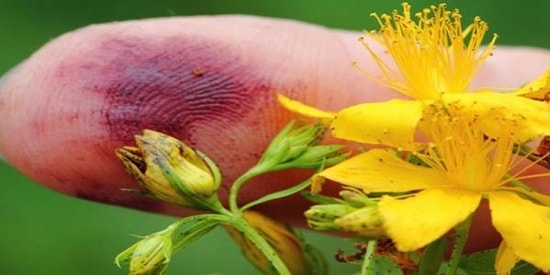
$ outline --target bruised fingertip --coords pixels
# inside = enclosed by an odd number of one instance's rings
[[[13,165],[33,179],[51,188],[80,198],[154,211],[164,211],[161,205],[137,200],[134,194],[123,193],[120,188],[137,188],[136,184],[125,175],[113,152],[116,147],[134,144],[134,136],[144,129],[157,130],[174,136],[205,153],[218,164],[226,182],[231,183],[257,160],[274,135],[293,116],[276,103],[275,94],[280,93],[322,108],[338,109],[351,101],[358,102],[368,98],[360,74],[348,73],[348,54],[340,54],[343,42],[325,29],[290,22],[258,19],[251,25],[249,20],[214,18],[164,19],[148,21],[134,21],[88,27],[64,35],[50,42],[28,59],[4,86],[8,96],[0,96],[10,108],[3,112],[11,121],[0,118],[0,148]],[[281,188],[295,181],[298,176],[287,173],[249,189],[241,198],[246,201]],[[325,40],[322,47],[310,47],[313,40]],[[329,93],[340,90],[345,91],[335,96]],[[273,43],[275,39],[294,43]],[[67,148],[77,148],[68,155]],[[220,192],[227,192],[227,183]]]
[[[130,39],[108,41],[97,50],[99,55],[104,51],[114,56],[93,73],[100,75],[101,82],[88,83],[90,91],[103,95],[105,103],[104,113],[105,121],[110,136],[114,141],[128,142],[128,138],[138,133],[143,129],[153,129],[169,133],[178,133],[178,136],[192,143],[197,126],[221,127],[237,123],[253,109],[252,105],[258,101],[258,97],[266,96],[269,88],[266,80],[258,77],[250,67],[242,62],[237,54],[232,54],[225,48],[197,38],[189,37],[179,38],[174,37],[151,42],[140,40],[134,42]],[[79,60],[78,68],[87,67],[85,61]],[[130,50],[134,53],[130,55],[124,54]]]
[[[135,205],[128,194],[119,194],[121,185],[130,185],[130,180],[115,179],[114,175],[120,176],[121,170],[113,153],[114,148],[134,143],[134,136],[144,129],[152,129],[174,135],[207,154],[219,163],[228,181],[240,173],[267,144],[270,138],[290,115],[275,105],[273,98],[277,92],[304,94],[307,89],[301,77],[292,75],[291,79],[281,81],[272,76],[274,72],[262,67],[258,61],[263,55],[244,54],[242,46],[214,35],[199,35],[186,29],[155,35],[130,28],[140,22],[129,22],[119,25],[116,31],[106,25],[78,30],[50,42],[28,59],[5,87],[8,96],[0,97],[11,109],[4,112],[15,120],[0,124],[5,140],[0,144],[7,158],[24,173],[36,180],[56,190],[89,200],[126,205]],[[79,149],[68,155],[65,150],[68,145]],[[280,53],[284,56],[292,53],[281,48]],[[22,154],[16,152],[15,147],[21,147]],[[35,80],[30,84],[26,78]]]

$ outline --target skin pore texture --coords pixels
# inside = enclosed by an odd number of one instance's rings
[[[204,16],[196,17],[153,19],[94,25],[65,34],[50,42],[4,76],[0,84],[0,153],[10,164],[35,181],[59,192],[89,200],[173,215],[184,215],[190,212],[124,191],[120,188],[137,188],[136,182],[123,170],[114,153],[115,148],[134,144],[133,137],[145,128],[164,132],[174,136],[210,156],[220,167],[224,181],[220,197],[225,197],[229,184],[255,163],[272,138],[294,115],[278,105],[274,96],[280,93],[316,107],[333,111],[361,102],[386,100],[399,95],[367,78],[350,65],[353,60],[371,72],[378,72],[377,67],[357,40],[359,33],[333,30],[293,21],[243,16]],[[472,87],[518,87],[542,73],[550,63],[550,52],[531,48],[512,48],[500,46],[480,71]],[[243,202],[301,181],[309,176],[311,171],[288,171],[259,177],[245,186],[240,197]],[[308,203],[298,196],[260,206],[258,209],[276,218],[303,226],[302,213]],[[498,240],[492,228],[482,225],[488,211],[482,208],[477,226],[488,232],[479,236],[474,249],[496,245]],[[334,192],[338,185],[326,184],[327,192]],[[383,50],[372,41],[373,48],[384,57]],[[546,183],[546,179],[532,184],[536,188]],[[327,137],[326,142],[341,142]]]

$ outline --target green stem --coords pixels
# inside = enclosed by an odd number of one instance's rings
[[[242,175],[236,180],[235,180],[230,189],[228,198],[229,200],[229,208],[231,212],[236,213],[240,212],[238,205],[238,193],[243,184],[249,180],[267,171],[266,166],[262,164],[255,166]]]
[[[246,204],[240,208],[241,212],[249,209],[255,206],[269,201],[278,199],[290,196],[291,195],[295,194],[301,191],[310,185],[311,185],[311,181],[312,180],[308,179],[298,184],[293,186],[289,188],[266,195]]]
[[[467,219],[462,222],[455,227],[456,236],[454,245],[449,263],[447,267],[445,275],[455,275],[458,269],[458,266],[460,262],[464,248],[468,239],[470,229],[473,219],[473,215],[470,215]]]
[[[287,267],[281,259],[273,248],[269,244],[266,239],[261,236],[256,230],[242,218],[235,218],[230,225],[234,226],[238,230],[242,232],[267,258],[275,269],[278,275],[291,275],[291,273]]]
[[[376,240],[371,240],[367,242],[367,248],[366,252],[364,256],[363,262],[361,267],[361,271],[360,275],[366,275],[370,274],[371,268],[371,264],[376,246],[377,242]]]

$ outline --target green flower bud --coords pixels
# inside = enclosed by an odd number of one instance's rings
[[[144,189],[146,193],[161,200],[187,207],[209,209],[219,205],[216,193],[221,183],[221,178],[218,168],[209,158],[187,146],[182,142],[170,136],[150,130],[145,130],[141,136],[135,136],[137,147],[124,147],[117,150],[117,155],[128,172],[134,176]]]
[[[378,212],[378,207],[377,200],[370,198],[365,194],[357,190],[349,188],[339,192],[342,199],[330,198],[324,198],[322,195],[320,200],[321,204],[315,205],[306,211],[304,213],[307,219],[309,227],[316,230],[332,230],[345,231],[369,237],[381,237],[385,235],[382,225],[382,220]],[[317,196],[311,195],[314,199]]]
[[[377,205],[372,206],[366,206],[334,220],[334,224],[344,231],[355,233],[362,236],[377,238],[382,237],[386,235],[384,230],[382,226],[382,220],[379,214]]]
[[[269,146],[264,153],[260,162],[272,162],[275,164],[282,163],[295,158],[303,153],[309,146],[317,143],[321,138],[324,132],[324,127],[320,125],[301,126],[295,127],[295,122],[292,121],[285,126],[271,142]]]
[[[173,225],[162,231],[146,236],[135,244],[121,253],[116,257],[115,262],[119,267],[121,262],[129,261],[129,274],[134,275],[152,275],[165,274],[169,262],[173,253],[173,247],[172,242],[173,232],[178,227]]]
[[[283,165],[279,165],[279,169],[290,168],[308,168],[315,169],[321,166],[330,166],[338,163],[344,160],[349,155],[338,152],[344,147],[340,145],[318,145],[316,146],[311,146],[305,150],[302,154],[288,162]]]
[[[339,192],[340,197],[347,203],[352,206],[356,208],[360,208],[366,206],[372,206],[376,205],[377,202],[370,198],[364,193],[360,191],[353,189],[349,188],[351,189],[346,189]]]
[[[309,227],[316,230],[340,230],[340,227],[334,223],[335,219],[339,218],[352,212],[357,209],[346,204],[323,204],[319,205],[315,205],[303,213],[306,217]]]
[[[259,164],[269,166],[270,170],[280,170],[292,168],[309,168],[316,169],[324,165],[326,166],[335,164],[345,159],[348,156],[339,152],[343,147],[339,145],[315,145],[323,138],[325,131],[325,126],[319,124],[299,126],[295,126],[294,120],[288,123],[272,141],[260,159]]]

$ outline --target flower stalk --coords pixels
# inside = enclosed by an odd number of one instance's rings
[[[247,220],[236,216],[232,223],[226,229],[235,240],[240,243],[244,253],[254,264],[258,269],[267,274],[275,274],[288,275],[295,274],[297,273],[292,273],[280,256],[268,242],[266,238],[259,233]],[[271,236],[277,237],[280,235],[276,234]],[[238,235],[242,233],[242,237]]]
[[[374,257],[375,249],[377,244],[377,240],[371,240],[367,242],[366,252],[364,256],[361,268],[360,274],[363,275],[371,275],[372,273],[371,271]]]
[[[296,125],[296,121],[290,121],[279,133],[270,144],[262,156],[257,164],[242,175],[232,184],[229,193],[229,207],[231,211],[235,211],[239,208],[238,203],[238,192],[244,183],[257,176],[265,173],[294,168],[317,169],[321,167],[333,165],[345,159],[348,155],[339,152],[344,147],[340,145],[317,145],[324,134],[325,128],[322,124],[306,125]]]

